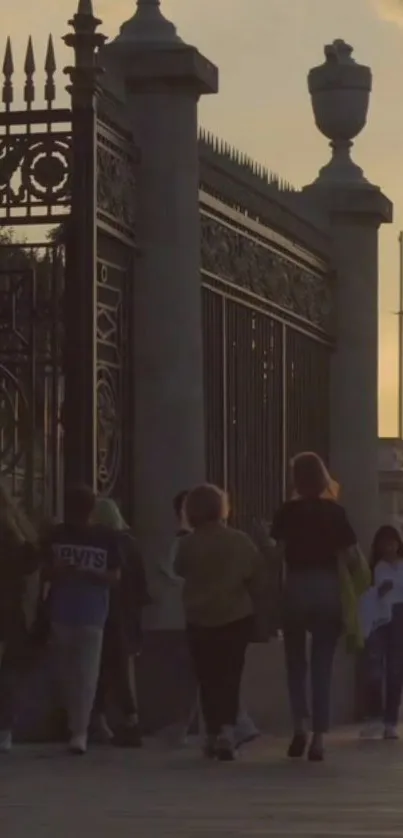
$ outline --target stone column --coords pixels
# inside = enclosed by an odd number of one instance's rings
[[[365,127],[372,81],[370,68],[357,64],[352,57],[352,48],[340,40],[325,48],[326,61],[322,66],[314,68],[309,75],[309,84],[316,124],[320,131],[332,141],[333,157],[329,164],[322,169],[316,182],[305,189],[305,194],[319,205],[329,218],[332,257],[335,270],[334,289],[336,346],[331,365],[331,469],[341,484],[343,502],[347,508],[364,549],[368,549],[379,520],[378,431],[378,238],[380,224],[392,222],[392,205],[379,189],[366,180],[361,169],[350,158],[351,141]]]
[[[151,579],[156,563],[166,557],[175,531],[172,500],[176,492],[205,480],[204,403],[202,358],[200,218],[199,212],[198,101],[202,94],[216,93],[218,89],[218,70],[194,48],[183,43],[172,24],[162,16],[159,0],[138,0],[136,13],[121,29],[120,36],[103,50],[102,61],[111,75],[123,82],[128,121],[141,153],[137,182],[138,236],[140,255],[136,262],[134,281],[135,297],[133,318],[135,414],[134,438],[135,460],[133,464],[136,488],[134,502],[136,526]]]

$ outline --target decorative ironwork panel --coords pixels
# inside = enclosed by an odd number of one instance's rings
[[[227,474],[226,451],[227,436],[226,423],[226,386],[225,363],[226,349],[225,310],[225,300],[223,296],[207,288],[202,288],[203,314],[203,337],[205,401],[206,466],[208,480],[213,483],[222,487],[227,487]]]
[[[227,383],[228,485],[234,508],[233,517],[239,527],[251,531],[254,520],[267,519],[281,500],[282,481],[282,328],[280,324],[250,308],[227,300]]]
[[[105,496],[112,496],[127,505],[128,486],[131,476],[131,436],[133,431],[132,422],[132,398],[130,330],[131,286],[132,259],[130,250],[123,248],[118,254],[112,251],[119,249],[104,237],[100,249],[104,256],[98,259],[97,297],[97,420],[98,429],[97,460],[98,466],[97,473],[98,491]],[[118,255],[120,259],[112,262],[112,257]],[[105,256],[109,251],[109,259]]]
[[[71,152],[71,114],[69,110],[54,109],[53,105],[56,97],[55,77],[56,65],[52,39],[50,37],[45,62],[45,74],[44,105],[43,109],[33,107],[36,97],[36,70],[32,39],[28,41],[24,69],[26,79],[24,87],[25,110],[13,110],[14,91],[13,86],[14,67],[11,42],[7,41],[3,67],[3,82],[2,99],[4,108],[0,115],[0,223],[13,225],[50,223],[60,221],[69,214],[71,201],[70,188]]]
[[[287,398],[286,402],[287,428],[287,456],[289,460],[299,452],[308,450],[317,452],[327,462],[329,455],[330,406],[330,348],[296,331],[286,329],[286,374]]]
[[[30,512],[51,515],[58,514],[62,478],[62,446],[63,438],[61,413],[63,396],[61,314],[63,291],[64,255],[60,247],[49,245],[24,247],[12,245],[0,245],[0,476]]]
[[[262,239],[202,212],[201,216],[202,236],[202,270],[249,291],[303,318],[311,324],[327,332],[332,330],[332,290],[329,277],[274,250]]]
[[[97,215],[99,225],[105,230],[133,245],[135,238],[135,205],[136,183],[135,169],[137,160],[137,156],[132,140],[122,132],[118,133],[112,125],[98,121],[97,154]]]

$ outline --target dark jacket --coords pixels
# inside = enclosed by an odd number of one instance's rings
[[[141,620],[143,609],[152,602],[148,591],[147,582],[143,562],[138,543],[131,531],[127,530],[116,534],[118,541],[121,558],[121,581],[118,587],[111,591],[110,611],[108,621],[110,627],[112,623],[115,628],[119,625],[132,652],[140,651],[142,639]]]
[[[40,553],[32,543],[19,543],[12,532],[4,529],[0,534],[0,642],[5,643],[15,640],[25,632],[24,603],[24,597],[27,577],[34,573],[40,566]]]

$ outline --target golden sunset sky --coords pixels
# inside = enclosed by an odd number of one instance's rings
[[[312,181],[329,156],[325,141],[314,127],[305,77],[311,66],[322,62],[324,44],[341,37],[354,46],[356,60],[371,65],[374,75],[374,89],[367,128],[357,142],[354,157],[371,181],[379,185],[395,204],[395,225],[381,231],[380,316],[381,357],[380,362],[380,434],[395,435],[397,407],[397,319],[394,313],[398,307],[398,233],[403,227],[403,0],[162,0],[162,11],[177,24],[180,36],[195,45],[220,67],[221,82],[219,95],[202,101],[199,120],[207,128],[300,187]],[[66,20],[76,11],[76,0],[16,0],[2,5],[0,46],[4,46],[6,34],[13,36],[16,69],[22,68],[24,45],[29,34],[33,35],[38,71],[42,67],[44,47],[49,31],[54,34],[60,69],[69,61],[68,52],[59,40],[67,30]],[[121,23],[133,14],[136,0],[94,0],[95,11],[104,21],[103,32],[111,37],[115,35]],[[22,80],[22,73],[16,74],[16,88]]]

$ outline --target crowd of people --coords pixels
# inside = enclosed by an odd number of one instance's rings
[[[320,458],[315,453],[302,453],[292,463],[293,496],[279,508],[260,540],[231,527],[228,495],[216,486],[205,484],[180,493],[173,502],[179,528],[172,549],[160,566],[168,584],[179,587],[189,648],[197,685],[195,703],[202,716],[203,752],[208,759],[233,760],[239,747],[259,734],[240,701],[241,684],[248,644],[272,639],[282,632],[293,732],[287,756],[317,762],[324,760],[324,737],[329,727],[333,659],[342,636],[349,650],[362,655],[366,721],[360,735],[396,739],[403,682],[403,543],[398,531],[385,525],[376,533],[370,558],[364,558],[337,489]],[[85,486],[66,492],[64,522],[51,525],[39,536],[12,498],[0,486],[0,753],[11,750],[19,676],[26,651],[33,642],[50,644],[61,705],[65,712],[71,753],[84,755],[89,739],[137,747],[142,744],[138,713],[129,662],[141,650],[141,615],[150,598],[139,548],[114,501],[97,497]],[[120,713],[121,722],[111,730],[107,716],[107,700],[110,693]],[[309,699],[307,688],[308,670],[310,674]]]

